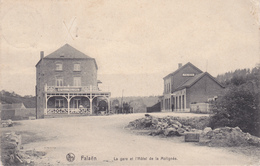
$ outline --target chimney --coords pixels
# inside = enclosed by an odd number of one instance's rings
[[[40,51],[40,58],[41,60],[44,56],[44,51]]]
[[[182,63],[178,63],[178,68],[181,68],[182,67]]]

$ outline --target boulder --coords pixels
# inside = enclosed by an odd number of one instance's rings
[[[167,136],[171,136],[176,135],[176,129],[174,128],[168,128],[164,130],[164,135]]]
[[[145,114],[145,117],[153,117],[149,114]]]
[[[213,130],[209,127],[206,127],[203,131],[203,133],[207,134],[209,132]]]
[[[175,124],[171,124],[172,127],[176,129],[180,128],[179,127],[179,126]]]
[[[178,128],[176,132],[176,135],[180,136],[184,134],[185,130],[181,128]]]
[[[6,120],[1,122],[1,123],[3,127],[12,127],[13,125],[13,121],[10,119]]]
[[[158,120],[155,118],[152,119],[152,124],[157,125],[158,124]]]
[[[179,121],[175,120],[173,120],[171,119],[170,123],[173,124],[178,125],[176,126],[181,127],[182,125]]]
[[[154,136],[159,135],[164,133],[164,131],[160,129],[157,130],[150,133],[148,134]]]

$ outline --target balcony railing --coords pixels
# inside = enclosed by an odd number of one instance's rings
[[[104,87],[100,88],[96,86],[90,86],[92,85],[88,86],[47,86],[46,84],[45,88],[45,92],[109,92],[109,88],[108,87]]]

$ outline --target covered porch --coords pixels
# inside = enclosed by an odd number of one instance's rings
[[[44,114],[47,115],[57,114],[76,115],[91,115],[97,112],[99,103],[99,100],[107,102],[107,106],[105,110],[103,111],[109,112],[110,110],[110,97],[111,93],[109,92],[104,92],[92,87],[87,88],[79,87],[51,87],[51,88],[46,86],[45,97],[45,105]]]

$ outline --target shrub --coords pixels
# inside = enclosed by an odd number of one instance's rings
[[[228,126],[229,127],[235,127],[237,126],[242,129],[243,132],[248,132],[253,135],[260,136],[260,128],[259,97],[259,93],[254,92],[245,87],[239,86],[241,87],[237,87],[235,86],[226,91],[227,92],[214,103],[212,109],[213,114],[210,119],[210,127],[215,128]]]

